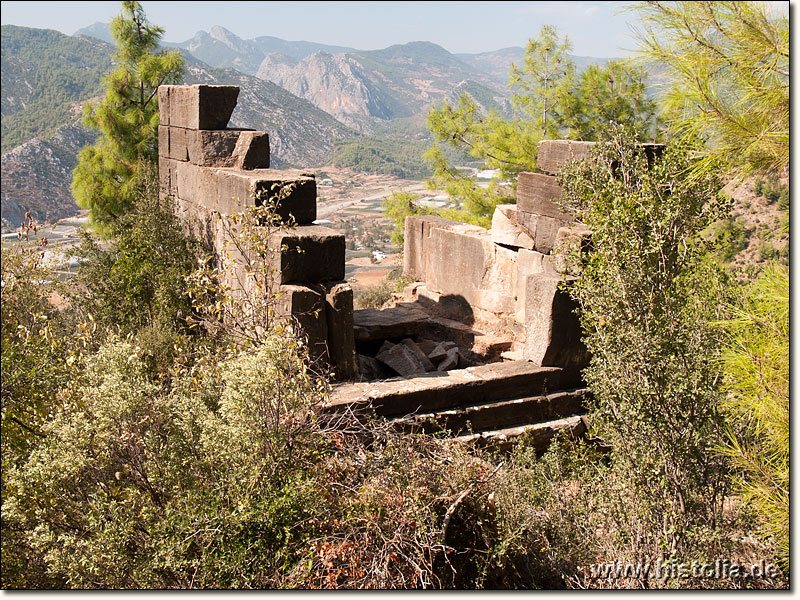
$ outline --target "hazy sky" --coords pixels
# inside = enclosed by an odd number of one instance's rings
[[[303,40],[370,50],[413,41],[432,41],[452,52],[478,53],[513,46],[524,46],[528,38],[535,36],[543,24],[553,24],[572,41],[575,55],[603,57],[626,56],[636,47],[627,21],[635,22],[635,14],[619,10],[628,2],[559,2],[284,2],[163,2],[143,1],[142,5],[149,20],[165,28],[165,41],[176,42],[187,40],[200,30],[208,31],[213,25],[221,25],[244,39],[268,35],[292,41]],[[120,2],[32,2],[2,1],[1,23],[31,27],[55,29],[70,35],[79,29],[97,22],[107,22],[120,11]]]

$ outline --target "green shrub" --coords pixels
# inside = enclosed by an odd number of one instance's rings
[[[727,204],[719,194],[721,183],[712,176],[687,178],[692,163],[686,147],[669,146],[651,165],[626,132],[618,129],[608,142],[599,145],[592,160],[565,166],[558,179],[564,190],[564,200],[592,232],[593,252],[578,257],[579,279],[568,288],[579,304],[584,340],[592,358],[584,374],[594,397],[591,407],[593,430],[611,449],[611,459],[620,476],[641,497],[642,541],[645,547],[663,547],[666,553],[685,552],[691,547],[691,530],[712,523],[720,507],[713,501],[719,491],[720,462],[710,451],[720,436],[718,373],[712,358],[720,341],[708,324],[717,318],[720,271],[701,261],[706,251],[700,233],[719,218]]]

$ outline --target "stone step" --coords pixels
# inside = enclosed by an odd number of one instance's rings
[[[466,443],[470,443],[502,451],[508,451],[524,435],[527,443],[534,447],[537,452],[542,452],[546,451],[552,440],[559,432],[563,431],[572,438],[577,438],[585,434],[587,428],[583,417],[579,415],[575,415],[547,422],[513,427],[459,436],[454,439]]]
[[[528,425],[563,418],[567,416],[584,413],[588,389],[582,388],[552,394],[521,398],[453,409],[439,412],[420,414],[395,420],[396,424],[403,429],[433,433],[444,430],[457,434],[467,431],[478,432],[508,427]]]
[[[557,391],[577,388],[580,384],[579,370],[554,367],[538,367],[527,361],[495,363],[442,372],[427,373],[410,379],[397,378],[375,382],[341,384],[333,386],[327,408],[331,411],[372,406],[377,414],[388,417],[437,412],[462,406],[477,405],[517,398],[551,394]]]

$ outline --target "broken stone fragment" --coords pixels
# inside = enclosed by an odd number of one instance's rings
[[[386,350],[379,352],[375,359],[384,364],[403,377],[407,377],[421,374],[426,372],[426,368],[409,347],[404,344],[396,344]]]
[[[435,362],[438,362],[446,358],[448,351],[454,348],[456,348],[456,344],[450,341],[445,341],[439,343],[428,355],[429,359]]]
[[[422,350],[411,338],[406,338],[401,341],[413,352],[423,365],[426,371],[434,371],[434,365],[427,356]]]
[[[520,221],[516,214],[518,210],[517,206],[513,205],[498,205],[495,209],[492,220],[490,233],[492,241],[497,244],[501,244],[517,248],[522,248],[530,250],[534,249],[535,243],[534,238],[526,229],[521,226]]]
[[[428,356],[438,345],[438,342],[431,340],[425,339],[420,341],[416,342],[417,346]]]
[[[446,371],[454,369],[458,366],[459,358],[458,348],[450,348],[446,353],[445,357],[439,364],[436,371]]]
[[[363,380],[371,381],[386,378],[387,376],[385,369],[375,358],[360,354],[357,355],[358,369],[360,375]]]

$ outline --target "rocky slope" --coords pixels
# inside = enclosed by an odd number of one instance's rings
[[[16,140],[2,156],[2,216],[4,229],[17,226],[26,211],[30,209],[39,221],[47,223],[72,214],[77,210],[70,191],[71,176],[80,148],[94,140],[96,135],[79,124],[81,105],[102,89],[100,64],[110,63],[111,46],[96,39],[75,38],[51,31],[3,26],[2,113],[3,138]],[[232,117],[231,126],[257,129],[269,132],[274,166],[320,167],[333,156],[336,140],[352,140],[356,133],[317,107],[270,82],[230,69],[213,69],[188,55],[185,83],[237,84],[241,89],[237,108]],[[80,85],[70,84],[72,73],[81,73]],[[68,60],[54,62],[52,57],[60,55]]]
[[[74,215],[77,209],[70,187],[73,170],[77,163],[77,154],[82,147],[95,141],[97,135],[76,121],[58,128],[54,134],[47,139],[35,138],[26,142],[3,154],[1,159],[2,185],[0,192],[0,209],[2,213],[2,230],[6,231],[19,226],[26,212],[30,210],[34,218],[41,223],[53,223],[62,218]]]

